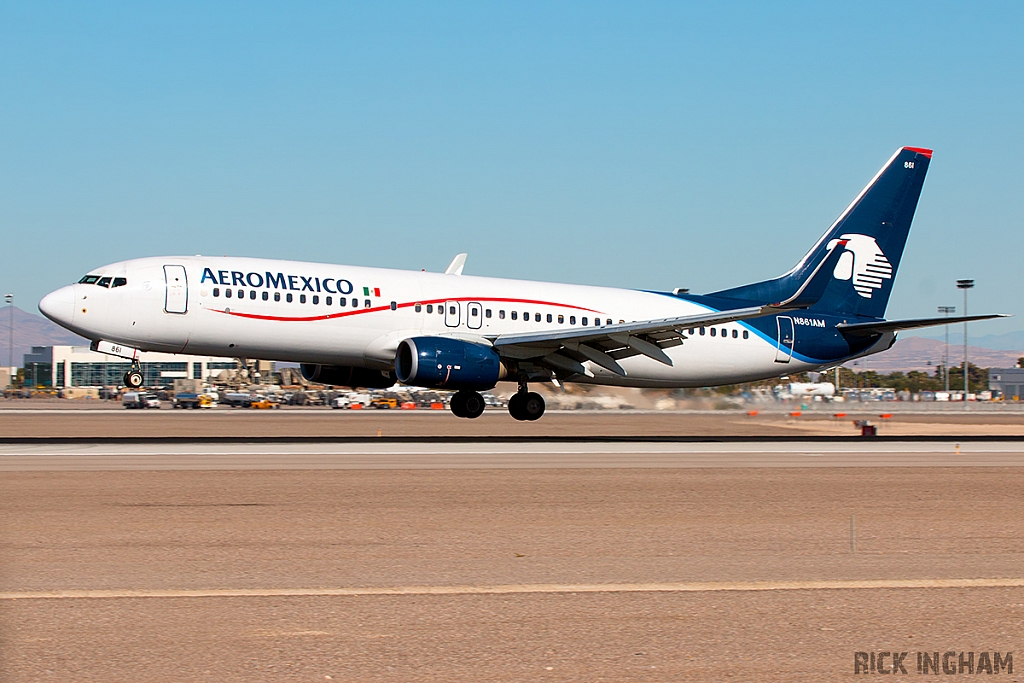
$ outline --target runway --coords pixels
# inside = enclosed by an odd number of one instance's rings
[[[270,443],[255,440],[250,443],[212,443],[166,442],[142,443],[0,444],[0,471],[183,470],[507,469],[594,468],[894,467],[1014,467],[1024,465],[1024,441],[884,441],[847,439],[821,442],[771,440],[737,443],[641,441],[597,442],[454,442]]]
[[[0,679],[114,681],[172,677],[180,682],[216,680],[398,682],[522,681],[834,680],[852,672],[853,651],[1021,651],[1020,623],[1024,618],[1024,467],[1021,441],[766,440],[759,442],[635,440],[603,441],[263,441],[172,441],[0,443],[0,630]]]

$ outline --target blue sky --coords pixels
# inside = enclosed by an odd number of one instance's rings
[[[171,253],[231,254],[442,270],[457,251],[469,251],[468,273],[632,287],[708,291],[778,275],[798,259],[899,145],[936,149],[888,316],[932,315],[940,304],[962,305],[953,280],[974,277],[970,312],[1007,311],[1017,319],[976,325],[979,334],[1024,329],[1024,304],[1020,295],[1024,153],[1024,6],[1020,3],[319,3],[39,3],[0,4],[0,235],[6,256],[0,286],[31,311],[41,295],[101,264],[137,256]]]

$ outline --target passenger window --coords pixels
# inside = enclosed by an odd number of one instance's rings
[[[112,278],[108,277],[101,277],[97,283],[97,285],[108,289]]]
[[[728,330],[723,328],[721,331],[721,335],[723,338],[727,338],[728,336]]]
[[[746,330],[744,330],[742,335],[743,339],[748,339],[749,337],[749,332]]]
[[[589,323],[588,318],[589,317],[582,317],[582,319],[581,321],[583,326],[588,326]]]
[[[220,296],[220,292],[219,288],[213,288],[212,292],[214,297],[218,297]]]
[[[553,317],[550,313],[546,315],[546,321],[549,323],[553,322]]]
[[[471,317],[475,317],[478,315],[479,311],[480,310],[475,307],[470,307],[470,315]]]
[[[452,315],[456,315],[456,307],[454,306],[449,306],[449,314]]]
[[[426,312],[429,313],[433,313],[433,305],[429,304],[426,307]]]
[[[241,299],[245,298],[244,297],[244,291],[242,290],[238,290],[237,293],[237,297]]]
[[[601,324],[600,318],[595,318],[595,320],[594,322],[596,327],[599,327]]]
[[[499,319],[505,319],[505,312],[502,308],[502,310],[499,310],[499,316],[498,314]]]
[[[225,292],[225,297],[227,298],[231,298],[232,296],[232,290],[228,289],[226,289]]]
[[[486,309],[485,312],[485,317],[487,318],[491,318],[492,316],[492,310],[490,309]]]
[[[564,324],[564,317],[563,315],[559,315],[558,318],[558,323],[560,324]]]
[[[699,334],[702,336],[706,335],[705,334],[705,329],[706,328],[703,327],[699,328]]]
[[[289,303],[293,302],[293,296],[291,293],[287,293],[286,296],[286,302]]]
[[[575,325],[576,324],[576,320],[575,316],[570,316],[569,320],[571,325]]]
[[[422,312],[422,304],[418,303],[416,303],[414,307],[415,312],[419,313]]]
[[[607,325],[609,325],[613,324],[613,321],[611,319],[607,319],[606,322]]]
[[[535,313],[535,322],[541,322],[541,314],[539,313]]]
[[[438,305],[437,308],[437,313],[443,315],[444,313],[444,306],[442,305]]]
[[[695,328],[689,328],[688,332],[692,337],[695,333]]]
[[[313,295],[312,298],[312,304],[317,305],[315,304],[319,304],[319,296],[317,295]]]
[[[255,290],[252,290],[251,289],[249,298],[252,300],[254,300],[257,298],[257,294]]]
[[[395,301],[391,301],[390,304],[390,310],[395,311],[397,310],[397,302]]]
[[[126,286],[127,282],[126,278],[120,277],[116,277],[113,281],[113,287]]]
[[[332,305],[333,301],[333,297],[329,296],[328,295],[325,299],[325,305],[329,306]]]
[[[275,292],[274,295],[274,300],[275,302],[279,302],[281,300],[281,296],[279,292]]]
[[[369,299],[365,299],[364,302],[364,308],[370,308],[371,306],[371,300]]]
[[[305,304],[307,300],[307,298],[305,294],[300,294],[299,301],[299,303]]]
[[[738,331],[734,329],[733,331],[732,329],[732,337],[735,338],[733,339],[738,338]]]
[[[513,320],[517,320],[518,312],[513,310],[512,312],[511,310],[511,319]]]
[[[262,294],[262,300],[264,301],[268,301],[269,299],[269,293],[265,291],[263,291]]]

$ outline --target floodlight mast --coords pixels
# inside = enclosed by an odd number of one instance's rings
[[[968,349],[967,322],[965,318],[964,323],[964,362],[963,366],[964,378],[964,408],[966,411],[968,407],[967,400],[967,395],[969,391],[969,378]],[[967,291],[975,286],[974,279],[959,279],[956,286],[963,291],[964,301],[963,313],[966,318],[968,312],[967,303]]]

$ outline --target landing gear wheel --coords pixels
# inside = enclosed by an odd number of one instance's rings
[[[465,394],[462,392],[457,392],[450,398],[449,406],[453,414],[458,417],[467,417],[465,402]]]
[[[534,421],[540,418],[545,413],[545,403],[543,398],[538,394],[534,392],[530,392],[525,395],[522,405],[526,420]]]
[[[524,421],[528,419],[523,406],[525,399],[525,393],[520,392],[513,395],[508,402],[508,409],[510,416],[519,421]]]
[[[144,379],[142,373],[137,370],[130,370],[123,376],[125,386],[136,390],[142,386]]]
[[[465,396],[462,401],[462,406],[464,414],[463,416],[471,419],[479,417],[484,411],[486,404],[482,395],[477,392],[464,392]]]

